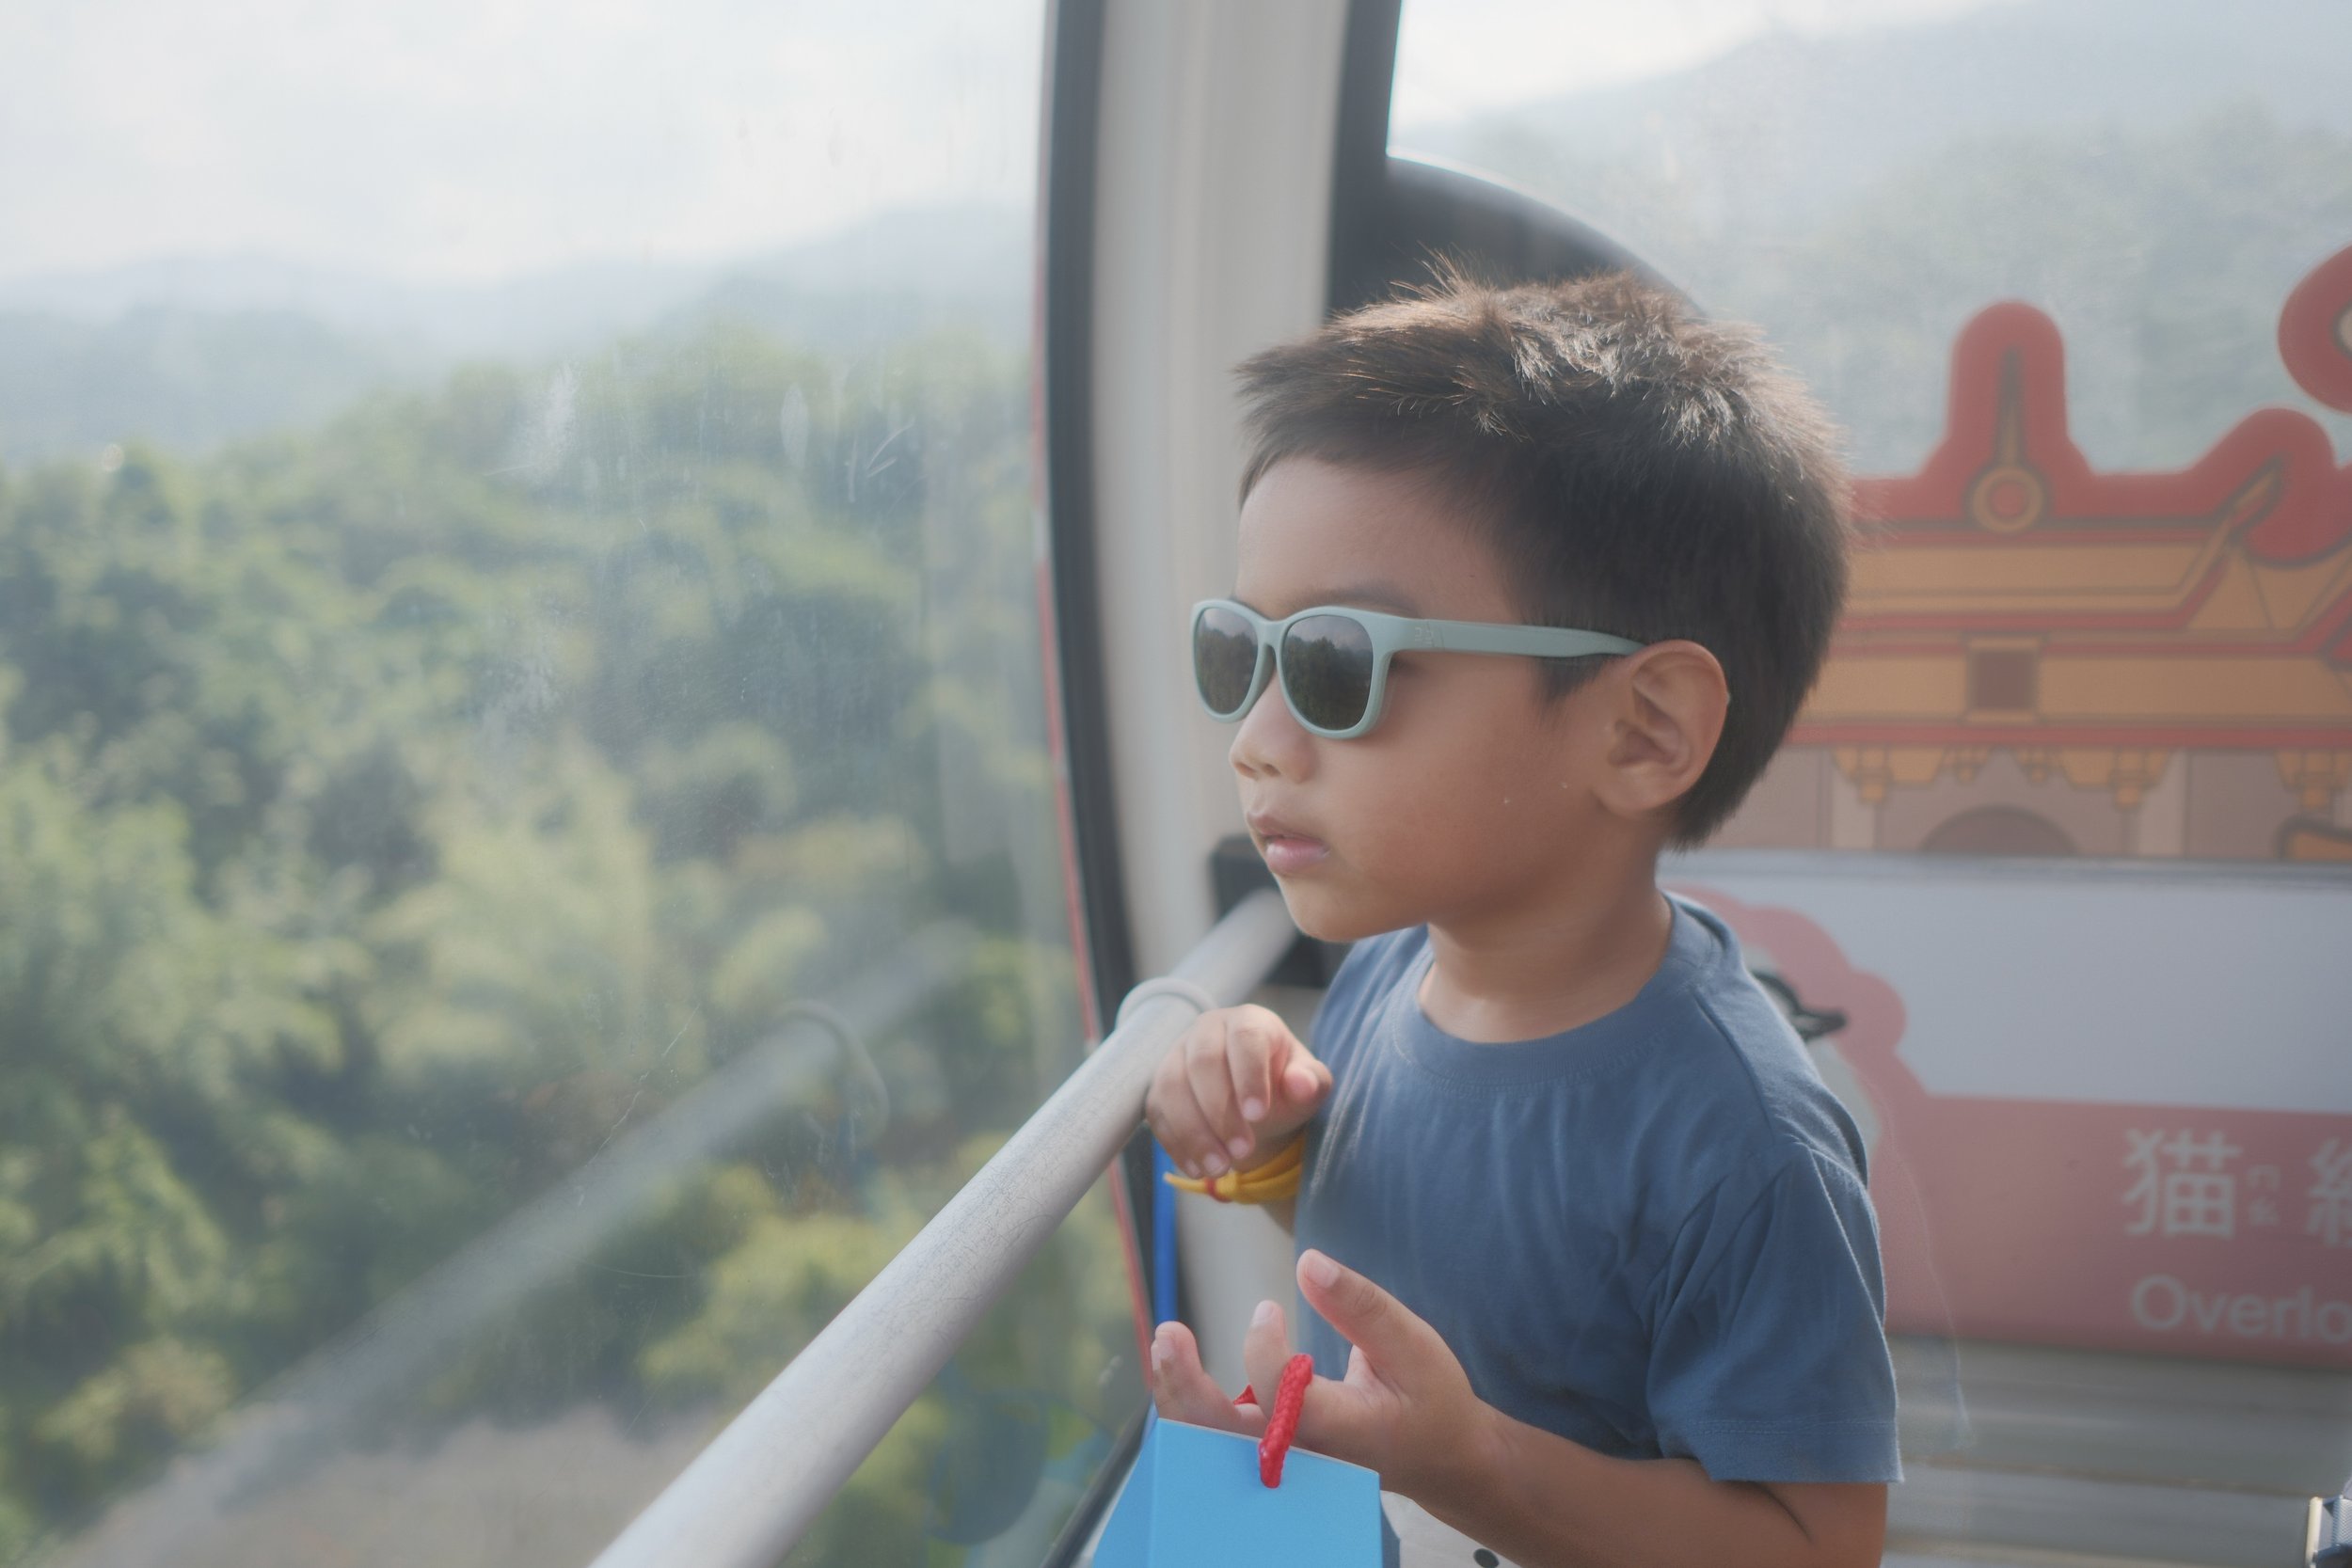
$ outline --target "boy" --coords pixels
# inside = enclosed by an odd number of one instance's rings
[[[1818,673],[1845,590],[1844,484],[1823,420],[1746,334],[1698,320],[1674,298],[1624,277],[1497,291],[1449,273],[1422,295],[1375,305],[1243,365],[1250,436],[1234,596],[1195,611],[1195,672],[1210,711],[1239,723],[1230,752],[1249,827],[1303,932],[1357,943],[1318,1013],[1312,1052],[1263,1007],[1205,1014],[1162,1063],[1146,1107],[1154,1132],[1186,1174],[1246,1198],[1270,1196],[1294,1233],[1316,1368],[1296,1440],[1379,1471],[1384,1484],[1518,1564],[1876,1565],[1899,1460],[1877,1244],[1859,1136],[1715,918],[1657,888],[1661,849],[1699,842],[1729,815],[1771,757]],[[1207,1378],[1189,1331],[1168,1323],[1152,1344],[1154,1400],[1169,1417],[1254,1434],[1264,1418]],[[1282,1312],[1262,1304],[1244,1348],[1252,1386],[1271,1390],[1290,1352]]]

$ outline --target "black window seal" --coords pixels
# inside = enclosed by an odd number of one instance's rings
[[[1053,661],[1080,921],[1073,941],[1082,944],[1092,992],[1097,1037],[1110,1032],[1119,1002],[1137,980],[1117,810],[1097,544],[1092,355],[1098,162],[1106,0],[1052,0],[1047,13],[1039,205],[1041,262],[1037,305],[1039,400],[1048,581],[1055,644],[1046,654]],[[1145,1301],[1153,1299],[1152,1228],[1153,1165],[1150,1132],[1139,1125],[1118,1156]]]
[[[1326,299],[1326,315],[1335,315],[1372,297],[1386,279],[1366,277],[1366,261],[1375,254],[1388,219],[1388,146],[1403,0],[1350,0],[1345,24],[1332,173]]]
[[[1048,55],[1043,108],[1040,315],[1042,460],[1055,658],[1072,834],[1088,964],[1095,997],[1097,1031],[1108,1031],[1119,999],[1136,982],[1136,963],[1118,822],[1100,593],[1093,451],[1092,365],[1097,165],[1105,14],[1105,0],[1053,0],[1048,16]]]

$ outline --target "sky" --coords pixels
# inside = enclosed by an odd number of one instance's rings
[[[1042,0],[10,0],[7,47],[0,50],[0,275],[20,276],[166,256],[252,253],[414,280],[485,280],[581,259],[686,260],[731,255],[814,235],[894,206],[949,200],[1027,203],[1034,184]]]
[[[1398,73],[1391,120],[1400,128],[1460,119],[1484,110],[1670,72],[1700,63],[1774,29],[1820,34],[1922,22],[1985,8],[1997,0],[1406,0],[1402,16]]]
[[[0,279],[167,258],[253,255],[406,281],[488,281],[578,261],[703,261],[791,244],[897,206],[1030,200],[1035,174],[1044,0],[8,0],[8,46],[0,52]],[[1947,14],[1981,0],[1408,0],[1395,118],[1400,126],[1692,65],[1769,27],[1835,28]]]

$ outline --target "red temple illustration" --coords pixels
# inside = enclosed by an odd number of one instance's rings
[[[2276,407],[2250,413],[2190,467],[2171,472],[2094,472],[2069,436],[2062,341],[2050,318],[2027,305],[2003,302],[1978,313],[1956,341],[1947,435],[1917,474],[1859,482],[1864,531],[1848,609],[1822,680],[1770,776],[1720,842],[1728,846],[2352,861],[2352,466],[2340,466],[2326,430],[2305,413]],[[2318,266],[2288,297],[2278,332],[2281,359],[2299,386],[2323,405],[2352,412],[2352,247]]]

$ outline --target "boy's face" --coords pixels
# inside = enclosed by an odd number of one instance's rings
[[[1555,705],[1544,703],[1540,662],[1527,657],[1407,651],[1391,660],[1383,712],[1373,729],[1356,739],[1326,740],[1301,728],[1272,681],[1238,726],[1229,752],[1253,838],[1276,873],[1299,928],[1325,940],[1346,941],[1424,922],[1459,927],[1536,915],[1558,896],[1602,816],[1590,785],[1609,738],[1605,704],[1589,701],[1605,683],[1593,681]],[[1235,598],[1268,618],[1332,603],[1423,618],[1516,624],[1522,617],[1492,546],[1419,482],[1303,458],[1279,461],[1260,479],[1241,511]]]

